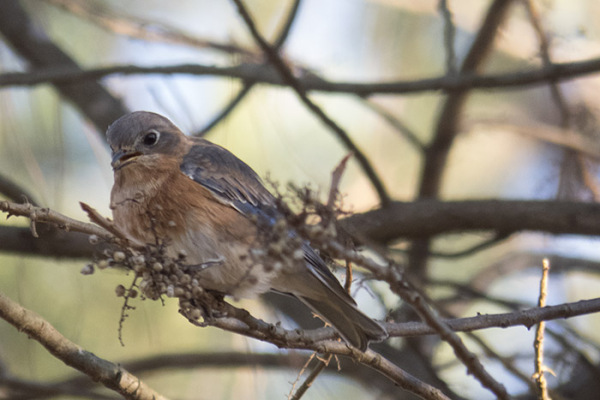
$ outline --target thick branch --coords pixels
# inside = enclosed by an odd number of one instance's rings
[[[404,238],[418,238],[456,232],[481,231],[492,231],[505,234],[528,230],[557,234],[600,235],[600,204],[592,203],[513,200],[481,200],[446,202],[434,200],[422,200],[413,202],[394,202],[388,207],[350,216],[340,221],[341,227],[361,241],[370,242],[385,243]],[[40,229],[40,239],[34,238],[28,228],[24,228],[0,226],[0,251],[59,257],[91,257],[93,248],[86,242],[85,235],[72,232],[57,233],[56,236],[48,236]],[[0,202],[0,206],[10,204],[16,206],[9,209],[1,209],[11,214],[17,214],[17,210],[21,211],[20,215],[29,216],[32,211],[31,206]],[[100,228],[87,224],[80,227],[89,227],[94,230],[84,232],[91,234]],[[52,222],[59,225],[66,225],[68,220],[59,219]],[[35,213],[40,223],[40,214]]]
[[[469,92],[468,88],[450,93],[444,102],[440,113],[437,119],[437,123],[431,143],[426,147],[424,163],[421,173],[418,194],[418,198],[437,198],[441,187],[443,174],[445,170],[447,158],[458,131],[458,126]],[[497,30],[502,22],[512,1],[508,0],[494,0],[488,9],[480,28],[460,68],[459,75],[476,73],[491,50]],[[414,276],[419,276],[423,277],[426,273],[426,265],[430,244],[428,238],[413,242],[409,256],[409,267]]]
[[[139,379],[119,366],[98,357],[84,350],[63,336],[45,320],[38,315],[14,302],[0,292],[0,318],[2,318],[44,346],[48,351],[68,365],[84,373],[94,380],[117,392],[127,399],[144,400],[158,400],[166,398],[154,391]]]
[[[353,215],[340,221],[342,227],[359,239],[364,239],[380,243],[384,243],[403,238],[419,238],[455,232],[478,231],[488,230],[506,234],[525,230],[561,234],[600,235],[600,204],[592,203],[543,201],[511,200],[481,200],[444,202],[435,200],[422,200],[413,202],[394,202],[388,207]]]
[[[32,235],[30,228],[7,226],[0,226],[0,252],[20,254],[30,256],[35,256],[59,258],[89,259],[93,256],[95,248],[90,242],[88,234],[77,232],[67,232],[55,229],[41,229],[41,223],[38,229],[39,238],[37,238]]]
[[[7,177],[0,174],[0,196],[3,196],[12,201],[19,203],[26,203],[28,202],[35,205],[35,198],[25,189]]]

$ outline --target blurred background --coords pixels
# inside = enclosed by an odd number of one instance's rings
[[[459,131],[448,158],[439,195],[440,199],[550,199],[595,201],[598,172],[598,77],[590,75],[562,82],[557,88],[565,104],[561,109],[547,84],[472,91],[461,113]],[[228,148],[265,178],[281,184],[309,185],[327,198],[332,170],[349,151],[334,134],[300,102],[291,88],[267,84],[250,84],[234,77],[184,74],[114,74],[99,80],[129,110],[147,110],[164,114],[188,134],[203,132],[206,138]],[[302,0],[280,54],[299,77],[315,76],[335,82],[409,81],[456,73],[478,32],[491,1]],[[41,35],[45,34],[84,69],[116,65],[159,66],[194,64],[223,67],[262,62],[262,55],[232,2],[131,0],[127,1],[26,0],[19,2]],[[116,286],[132,279],[119,271],[104,270],[88,277],[79,273],[86,259],[47,258],[0,252],[0,291],[43,316],[68,338],[104,359],[122,362],[160,354],[218,352],[290,354],[273,346],[215,329],[194,327],[178,314],[176,301],[157,302],[136,300],[123,327],[123,347],[117,340],[122,299],[113,294]],[[0,173],[25,188],[38,203],[80,220],[88,219],[78,206],[81,200],[110,217],[108,205],[112,178],[109,152],[101,130],[47,83],[31,86],[2,86],[0,92]],[[510,237],[485,251],[463,258],[432,257],[428,263],[429,294],[441,301],[456,294],[456,285],[487,281],[479,287],[489,298],[452,303],[459,316],[506,311],[536,304],[542,257],[551,257],[561,272],[552,276],[548,304],[598,297],[598,239],[525,233]],[[350,92],[311,92],[309,97],[346,131],[370,161],[393,200],[412,201],[418,196],[424,154],[406,132],[422,144],[432,140],[446,96],[436,89],[405,94],[375,94],[365,98]],[[177,399],[282,399],[289,393],[303,361],[275,368],[263,365],[177,368],[144,374],[144,380],[161,393]],[[553,62],[572,62],[596,58],[600,52],[600,3],[592,0],[532,1]],[[480,73],[506,74],[543,67],[545,57],[525,2],[516,1],[510,8]],[[547,338],[548,363],[558,375],[548,378],[553,387],[568,381],[581,356],[592,366],[599,362],[600,320],[596,314],[548,326],[557,333]],[[23,379],[46,382],[65,379],[76,373],[2,320],[0,324],[0,360],[9,373]],[[472,399],[494,398],[454,358],[451,348],[437,341],[430,351],[433,366],[455,394]],[[372,398],[409,398],[389,390],[378,394],[363,381],[346,378],[343,370],[322,375],[304,397],[308,399]],[[479,332],[486,342],[527,376],[531,376],[533,332],[520,328]],[[351,160],[340,185],[346,210],[361,212],[376,208],[381,200],[356,161]],[[285,25],[294,1],[249,0],[245,2],[263,36],[273,41]],[[383,284],[356,293],[362,309],[378,319],[399,305]],[[527,385],[469,339],[465,339],[494,375],[514,395],[527,393]],[[484,233],[450,235],[434,240],[432,249],[442,253],[463,250],[490,236]],[[0,74],[29,70],[28,64],[7,40],[0,40]],[[256,300],[239,303],[257,317],[294,326],[283,314]],[[247,88],[231,113],[208,130],[217,115]],[[449,36],[441,2],[451,14],[454,32]],[[2,226],[28,226],[23,218],[10,218]],[[396,338],[388,345],[400,349],[406,344]],[[401,253],[408,245],[399,241],[393,248]],[[568,352],[559,338],[572,342]],[[454,55],[449,58],[448,36]]]

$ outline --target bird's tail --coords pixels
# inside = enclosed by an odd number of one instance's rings
[[[380,324],[364,314],[358,309],[351,298],[346,299],[332,294],[325,300],[318,300],[311,298],[299,296],[300,300],[306,304],[314,311],[321,316],[334,327],[345,340],[352,345],[363,351],[367,348],[369,341],[380,341],[388,338],[388,333]]]

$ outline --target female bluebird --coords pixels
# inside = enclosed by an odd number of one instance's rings
[[[259,177],[250,167],[227,150],[203,139],[186,136],[169,120],[158,114],[140,111],[125,115],[112,124],[106,133],[113,155],[114,184],[111,194],[111,205],[115,224],[134,239],[144,243],[155,243],[158,237],[166,243],[168,255],[185,254],[185,264],[203,266],[196,275],[202,288],[241,298],[250,297],[271,290],[294,295],[332,325],[347,342],[364,351],[370,341],[384,340],[388,334],[382,326],[358,310],[354,301],[341,286],[319,255],[305,242],[301,242],[285,263],[256,256],[270,252],[257,246],[261,232],[266,226],[275,229],[281,216],[276,206],[276,199],[263,185]],[[287,240],[299,239],[289,230],[282,237]],[[273,243],[263,243],[262,247],[272,247]]]

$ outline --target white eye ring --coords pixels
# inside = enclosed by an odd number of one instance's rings
[[[160,132],[156,131],[157,130],[152,129],[145,134],[142,140],[143,144],[150,147],[150,146],[154,146],[159,140],[160,136]]]

